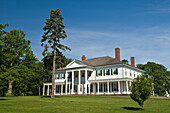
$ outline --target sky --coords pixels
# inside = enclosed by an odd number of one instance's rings
[[[85,55],[87,59],[92,58],[107,56],[115,57],[115,48],[120,48],[121,60],[126,59],[130,61],[130,57],[134,56],[137,64],[145,64],[149,61],[158,63],[163,65],[170,70],[170,0],[0,0],[1,6],[0,24],[10,23],[9,27],[4,30],[8,31],[14,29],[19,29],[23,30],[26,34],[26,39],[31,41],[31,47],[36,57],[40,60],[43,58],[42,54],[43,48],[40,41],[44,32],[42,28],[45,24],[45,19],[49,18],[51,9],[60,9],[61,13],[64,18],[64,24],[66,27],[65,29],[68,36],[66,39],[62,40],[62,43],[70,47],[72,51],[67,51],[62,53],[68,58],[77,59],[81,60],[82,55]]]

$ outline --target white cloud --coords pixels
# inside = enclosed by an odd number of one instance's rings
[[[166,29],[170,29],[168,28],[161,28],[157,26],[154,26],[149,28],[139,29],[129,32],[124,33],[120,31],[116,33],[112,32],[105,32],[99,31],[85,30],[75,29],[67,30],[69,38],[62,42],[65,42],[63,43],[70,46],[72,50],[71,52],[66,52],[66,56],[69,56],[73,58],[80,59],[82,55],[86,55],[88,57],[86,58],[91,58],[103,56],[110,56],[114,57],[114,48],[119,47],[121,48],[121,59],[125,59],[124,58],[129,60],[131,56],[135,56],[136,58],[136,64],[141,63],[145,63],[148,61],[153,61],[159,63],[160,63],[166,66],[170,69],[170,63],[168,62],[170,59],[170,52],[169,54],[170,46],[170,32]]]

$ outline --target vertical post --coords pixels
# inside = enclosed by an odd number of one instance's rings
[[[56,84],[54,84],[54,95],[56,95]]]
[[[45,94],[45,85],[43,83],[43,97]]]
[[[128,81],[126,81],[126,85],[127,93],[127,95],[129,90],[128,85]]]
[[[88,85],[89,89],[89,95],[90,93],[90,84]]]
[[[97,84],[98,92],[99,94],[99,81]]]
[[[80,94],[80,90],[81,78],[81,72],[80,74],[81,71],[79,69],[79,74],[78,79],[79,77],[78,84],[78,94]]]
[[[74,71],[72,71],[72,95],[74,92]]]
[[[107,82],[107,86],[108,92],[109,94],[109,82]]]
[[[67,91],[68,91],[67,87],[68,81],[68,73],[66,71],[65,77],[66,81],[65,90],[66,95],[67,95]]]
[[[109,69],[110,71],[110,77],[111,75],[111,69]]]
[[[47,95],[49,95],[49,84],[48,86]]]
[[[85,70],[85,94],[87,94],[87,70]]]
[[[93,93],[96,94],[96,85],[97,84],[93,83]]]
[[[120,95],[120,81],[118,81],[118,92]]]
[[[63,83],[61,86],[61,95],[63,95]]]
[[[103,91],[104,94],[104,83],[102,83]]]
[[[129,85],[131,88],[131,81],[129,81]],[[130,89],[129,89],[130,91],[132,90]]]

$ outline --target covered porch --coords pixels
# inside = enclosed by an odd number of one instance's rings
[[[89,94],[102,94],[100,95],[107,94],[129,94],[131,93],[130,88],[131,84],[131,80],[116,80],[118,81],[114,80],[108,80],[102,81],[104,80],[100,80],[96,81],[90,81],[92,82],[88,85],[91,86],[88,88],[90,88],[89,92],[90,90]]]

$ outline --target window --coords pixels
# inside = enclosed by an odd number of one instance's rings
[[[127,70],[125,68],[125,74],[127,77]]]
[[[117,67],[114,71],[114,74],[117,75],[118,75],[118,69]]]
[[[110,75],[110,69],[107,69],[106,71],[106,75]]]
[[[136,76],[134,73],[134,78]]]
[[[103,70],[103,73],[105,77],[105,70]]]
[[[102,72],[102,70],[100,70],[101,77],[103,75]]]
[[[130,75],[131,76],[132,76],[131,72]]]
[[[57,73],[55,76],[55,79],[57,79]]]
[[[97,70],[97,76],[101,76],[101,74],[100,70]]]

